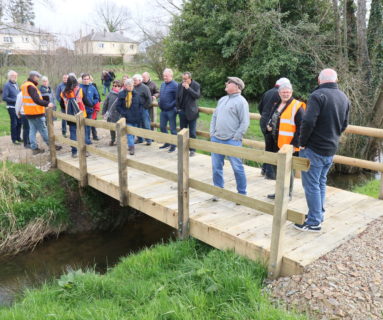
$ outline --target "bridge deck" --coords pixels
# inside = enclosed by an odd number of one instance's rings
[[[309,233],[296,231],[289,222],[287,224],[281,275],[301,274],[303,268],[354,236],[363,231],[370,222],[383,214],[383,201],[328,186],[325,222],[320,233]],[[231,249],[239,254],[255,259],[261,257],[266,261],[269,255],[272,220],[272,216],[225,200],[213,202],[209,194],[190,189],[190,235],[219,249]],[[177,224],[177,183],[128,167],[129,205],[175,228]],[[88,181],[90,186],[119,200],[119,181],[117,163],[91,154],[87,159]],[[131,158],[149,164],[154,164],[159,167],[177,173],[177,155],[158,149],[158,143],[151,146],[140,145],[136,146],[136,155]],[[260,173],[261,169],[245,166],[248,182],[248,196],[267,201],[266,195],[274,192],[275,181],[265,180]],[[211,161],[208,155],[198,154],[190,159],[190,177],[206,182],[211,184]],[[58,168],[77,179],[79,178],[79,159],[72,159],[69,154],[58,155]],[[307,208],[300,180],[296,179],[293,198],[288,207],[305,213]],[[235,179],[230,165],[227,161],[224,170],[226,188],[235,192]],[[103,147],[107,151],[116,153],[116,147]]]

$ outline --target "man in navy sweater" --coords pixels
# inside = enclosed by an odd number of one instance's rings
[[[8,111],[10,117],[11,137],[13,144],[19,145],[22,141],[20,136],[22,124],[21,120],[17,117],[15,109],[15,105],[17,96],[20,90],[17,84],[17,78],[18,74],[15,71],[11,70],[8,73],[8,80],[5,84],[3,90],[3,99],[6,103],[6,107]]]
[[[161,110],[160,119],[160,128],[162,133],[167,133],[167,123],[169,122],[171,134],[175,135],[177,134],[176,125],[176,94],[178,86],[177,82],[173,81],[173,71],[168,68],[164,70],[163,75],[164,82],[161,84],[160,91],[159,102],[159,106]],[[164,149],[170,147],[169,152],[174,152],[177,146],[166,143],[159,148]]]
[[[321,231],[321,224],[324,219],[324,212],[327,175],[330,168],[339,143],[340,134],[347,128],[350,105],[349,98],[338,88],[337,81],[337,73],[331,69],[325,69],[320,72],[318,79],[319,87],[316,88],[309,98],[306,111],[301,124],[300,141],[300,156],[310,160],[310,167],[308,172],[302,172],[302,184],[305,191],[306,201],[309,209],[306,221],[302,225],[296,224],[295,228],[302,231],[317,232]]]

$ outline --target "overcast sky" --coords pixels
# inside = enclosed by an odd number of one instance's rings
[[[94,26],[94,12],[98,3],[102,3],[104,0],[48,0],[49,5],[45,3],[46,0],[35,1],[35,21],[36,27],[40,27],[49,32],[60,34],[68,40],[73,40],[78,38],[81,30],[83,35],[89,33]],[[120,6],[127,7],[131,13],[134,20],[142,22],[145,19],[149,20],[156,15],[167,15],[165,11],[154,7],[155,0],[109,0]],[[141,34],[137,34],[137,31],[131,32],[128,31],[124,34],[139,41]]]

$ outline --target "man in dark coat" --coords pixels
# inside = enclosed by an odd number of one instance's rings
[[[302,121],[300,135],[300,156],[310,160],[310,169],[306,172],[302,172],[302,183],[305,193],[308,210],[307,218],[303,225],[295,224],[295,228],[301,231],[318,232],[321,230],[321,225],[324,220],[324,214],[327,174],[332,164],[332,161],[338,146],[341,133],[347,128],[350,103],[345,93],[338,89],[337,80],[337,73],[331,69],[325,69],[320,72],[318,79],[319,87],[315,89],[309,98],[306,111]]]
[[[260,123],[260,127],[265,139],[265,151],[274,152],[274,145],[275,143],[270,134],[266,134],[267,132],[266,126],[271,114],[270,114],[280,98],[278,93],[278,89],[280,85],[286,83],[290,83],[289,79],[285,78],[280,78],[275,84],[275,86],[264,93],[261,99],[261,101],[258,107],[261,116]],[[266,179],[275,180],[276,178],[276,167],[270,164],[264,163],[262,167],[262,172],[265,176]]]
[[[155,82],[152,81],[148,72],[145,72],[142,74],[143,82],[150,90],[152,98],[152,102],[154,103],[159,97],[159,90]],[[156,112],[156,109],[152,107],[149,110],[151,122],[154,122],[154,112]],[[155,128],[151,127],[152,130]]]
[[[193,80],[190,72],[184,72],[182,76],[182,82],[178,86],[176,96],[176,106],[179,116],[181,129],[185,128],[189,128],[189,134],[190,138],[196,138],[197,119],[199,115],[197,101],[200,97],[200,87],[199,83]],[[190,149],[190,156],[195,156],[195,149]]]

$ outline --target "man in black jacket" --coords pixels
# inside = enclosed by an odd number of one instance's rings
[[[141,74],[136,74],[132,77],[134,84],[134,90],[138,95],[140,99],[140,106],[142,109],[141,116],[142,118],[140,123],[139,128],[143,128],[149,130],[151,129],[151,124],[149,110],[152,106],[152,98],[150,90],[146,85],[142,83],[143,79]],[[143,143],[143,138],[138,136],[135,143]],[[151,145],[152,141],[151,139],[145,138],[147,146]]]
[[[258,107],[261,116],[260,123],[260,127],[262,132],[264,136],[265,144],[265,151],[275,152],[275,144],[274,140],[270,134],[266,134],[267,130],[266,128],[269,118],[270,120],[271,112],[280,99],[278,91],[279,86],[286,83],[290,84],[290,80],[286,78],[281,78],[275,82],[275,86],[264,93],[261,99],[261,101]],[[264,174],[266,179],[275,180],[276,178],[276,166],[270,164],[264,163],[262,167],[262,174]]]
[[[142,75],[143,80],[143,84],[145,84],[149,89],[151,93],[152,97],[152,102],[154,103],[159,97],[159,90],[155,82],[152,81],[148,72],[144,72]],[[149,110],[150,118],[151,122],[154,122],[154,112],[156,112],[156,109],[152,107]],[[155,130],[153,129],[155,128],[151,127],[152,130]]]
[[[196,131],[197,119],[199,115],[197,101],[200,96],[200,86],[197,81],[192,80],[192,76],[190,72],[184,72],[182,76],[182,82],[178,86],[176,96],[176,107],[179,114],[180,122],[180,129],[189,128],[189,137],[196,139]],[[195,156],[195,149],[190,149],[190,156]]]
[[[302,172],[302,184],[305,191],[307,205],[309,210],[306,221],[301,225],[296,224],[295,228],[302,231],[319,232],[324,218],[324,211],[327,175],[330,168],[339,143],[340,134],[347,128],[350,105],[349,98],[338,88],[337,81],[337,73],[331,69],[325,69],[320,72],[318,79],[319,87],[316,88],[309,98],[307,108],[301,124],[300,143],[301,149],[300,156],[310,159],[310,167],[308,172]]]

